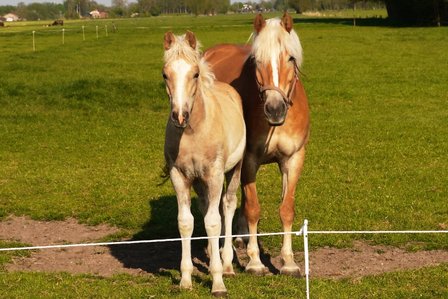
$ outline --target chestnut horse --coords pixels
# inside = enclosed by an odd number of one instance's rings
[[[247,141],[241,177],[242,187],[242,196],[241,209],[245,214],[238,219],[240,233],[245,233],[241,227],[248,228],[250,234],[256,234],[260,215],[260,206],[256,188],[256,174],[262,164],[277,163],[282,175],[282,200],[279,211],[283,227],[284,234],[281,255],[283,263],[281,273],[292,275],[300,275],[300,270],[294,260],[291,234],[294,217],[294,201],[296,186],[304,163],[305,149],[309,134],[309,111],[306,94],[299,78],[299,71],[302,61],[302,49],[298,36],[294,30],[291,16],[285,13],[281,20],[277,18],[266,20],[259,14],[254,21],[255,36],[252,47],[227,44],[218,45],[206,51],[204,56],[212,68],[217,80],[231,84],[239,93],[243,101],[244,116],[247,129]],[[245,271],[257,274],[264,274],[267,270],[260,260],[260,253],[256,236],[250,236],[246,250],[250,259]]]
[[[216,81],[206,62],[201,56],[198,43],[193,33],[188,31],[184,36],[176,36],[170,32],[166,33],[164,39],[164,60],[163,75],[166,85],[166,90],[170,100],[171,110],[167,125],[164,151],[167,170],[176,193],[178,205],[178,227],[182,239],[181,279],[180,288],[192,288],[191,276],[193,269],[191,257],[191,237],[193,232],[194,220],[190,209],[191,205],[190,190],[192,186],[197,194],[203,208],[205,228],[209,238],[210,272],[212,276],[212,294],[218,297],[227,293],[223,280],[223,275],[233,275],[232,222],[237,203],[236,193],[240,183],[240,176],[246,133],[241,100],[240,96],[230,85]],[[223,211],[225,238],[222,254],[222,264],[219,249],[219,238],[221,231],[220,203]],[[223,184],[226,179],[227,184],[223,193]]]

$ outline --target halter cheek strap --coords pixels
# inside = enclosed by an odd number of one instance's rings
[[[257,78],[257,83],[259,87],[259,94],[261,99],[263,100],[262,94],[266,91],[269,90],[274,90],[278,92],[280,94],[287,105],[290,106],[292,105],[292,98],[291,100],[292,95],[292,91],[293,91],[298,80],[298,74],[300,71],[295,61],[294,62],[294,70],[295,68],[294,78],[290,88],[287,94],[286,95],[284,91],[277,87],[272,85],[262,85]]]
[[[291,96],[292,96],[292,92],[295,86],[298,79],[297,76],[297,74],[295,74],[294,77],[294,79],[289,90],[287,94],[285,94],[285,92],[279,88],[275,86],[271,85],[262,85],[259,83],[258,82],[260,97],[265,91],[270,90],[274,90],[278,92],[280,94],[287,105],[290,106],[292,105],[292,101]]]

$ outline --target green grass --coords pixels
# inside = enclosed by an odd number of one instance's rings
[[[124,235],[140,238],[177,236],[176,203],[170,183],[159,185],[163,158],[164,127],[169,106],[161,78],[163,33],[169,29],[181,34],[187,29],[194,31],[205,48],[221,42],[245,43],[251,32],[252,15],[209,17],[163,17],[114,21],[119,31],[112,33],[112,20],[67,22],[64,46],[60,28],[44,28],[41,23],[21,23],[0,30],[0,59],[2,66],[0,95],[0,219],[12,214],[47,220],[74,217],[87,224],[109,223],[124,229]],[[312,126],[305,167],[297,191],[297,230],[305,217],[310,220],[310,230],[366,230],[440,229],[448,225],[448,127],[447,90],[446,81],[448,77],[448,28],[397,28],[366,26],[353,27],[332,19],[296,18],[296,27],[304,48],[305,58],[303,79],[311,106]],[[119,277],[114,279],[58,274],[1,274],[0,289],[10,297],[21,297],[31,292],[32,281],[43,282],[43,293],[38,297],[58,297],[66,286],[84,297],[91,293],[103,298],[115,291],[138,297],[151,295],[148,286],[161,294],[188,296],[180,294],[169,277],[146,278]],[[352,294],[370,294],[374,297],[418,297],[420,290],[428,290],[428,298],[447,293],[432,275],[446,282],[446,266],[363,279],[361,283],[318,280],[314,283],[322,299],[340,291],[343,299]],[[447,236],[419,235],[313,236],[309,237],[312,246],[349,246],[354,239],[372,240],[377,243],[413,248],[448,248]],[[261,232],[281,231],[277,210],[280,199],[281,187],[277,166],[262,167],[258,177],[258,189],[262,204]],[[271,290],[285,290],[284,296],[290,297],[303,293],[303,282],[276,276],[254,280],[243,274],[228,284],[230,294],[240,294],[249,283],[255,297],[274,296]],[[280,238],[270,237],[262,240],[266,249],[275,254],[280,250]],[[208,293],[208,284],[192,292],[197,297]],[[203,233],[200,217],[196,217],[196,235]],[[32,30],[36,31],[36,53],[32,48]],[[301,238],[294,238],[294,248],[302,248]],[[29,281],[30,286],[22,288],[15,287],[22,281]],[[84,24],[86,38],[83,42],[81,28]],[[94,31],[99,25],[99,39]],[[105,24],[110,36],[105,36]]]
[[[161,276],[148,276],[140,277],[125,275],[117,275],[111,278],[105,278],[88,275],[71,275],[64,273],[53,274],[20,272],[7,274],[0,272],[0,297],[6,298],[125,298],[210,298],[209,291],[211,281],[206,277],[195,277],[192,291],[181,291],[176,285],[181,277],[176,273],[167,271]],[[411,271],[396,272],[378,276],[370,276],[359,279],[330,280],[324,279],[312,279],[310,285],[311,298],[446,298],[448,294],[448,266],[441,266]],[[226,283],[229,293],[229,298],[305,298],[305,281],[285,276],[279,276],[257,277],[255,282],[253,276],[242,273],[236,277],[226,279]],[[248,292],[248,285],[252,286]]]

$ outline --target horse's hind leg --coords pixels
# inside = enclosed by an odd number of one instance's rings
[[[282,174],[282,180],[283,186],[282,197],[283,199],[280,208],[280,215],[283,227],[283,231],[287,233],[292,231],[292,226],[294,219],[294,200],[296,187],[303,165],[305,153],[304,147],[303,147],[287,160],[281,162],[280,167]],[[300,270],[294,259],[294,254],[292,248],[292,234],[285,234],[283,238],[283,243],[281,251],[281,256],[283,261],[283,265],[280,273],[289,275],[298,276],[300,275]]]
[[[237,195],[236,197],[237,190],[240,184],[240,178],[242,162],[241,160],[233,169],[226,174],[227,188],[222,200],[222,204],[224,219],[225,237],[224,246],[222,251],[223,269],[223,274],[226,276],[231,276],[235,275],[232,263],[233,259],[232,236],[232,223],[236,208],[237,202]]]
[[[203,217],[205,217],[206,213],[208,209],[208,201],[206,197],[207,188],[201,180],[198,179],[193,182],[193,188],[196,193],[198,197],[198,207]],[[211,249],[211,245],[210,240],[208,242],[206,255],[210,256]]]

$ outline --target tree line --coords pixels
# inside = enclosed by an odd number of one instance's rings
[[[22,2],[15,6],[0,6],[0,14],[3,15],[7,13],[13,12],[18,15],[21,19],[32,20],[57,19],[61,18],[74,19],[82,17],[88,17],[91,11],[97,9],[100,11],[108,12],[111,17],[127,17],[132,15],[149,16],[154,16],[162,14],[180,14],[211,15],[231,12],[235,13],[248,11],[243,11],[244,4],[252,7],[252,11],[259,12],[275,10],[282,11],[289,9],[295,10],[299,12],[310,10],[336,10],[352,7],[353,0],[280,0],[250,1],[244,1],[232,3],[230,0],[139,0],[129,3],[128,0],[112,0],[112,5],[109,7],[102,5],[93,0],[65,0],[63,4],[49,3],[32,3],[27,5]],[[366,0],[355,2],[362,3],[364,8],[370,8],[382,2],[382,0]]]
[[[211,15],[232,12],[248,12],[243,10],[244,4],[251,6],[253,11],[260,12],[272,10],[281,11],[292,9],[299,13],[307,11],[330,10],[351,9],[355,4],[358,9],[368,9],[386,6],[388,13],[389,19],[398,24],[437,25],[448,25],[448,0],[265,0],[260,2],[250,1],[230,3],[230,0],[138,0],[130,3],[126,0],[112,0],[112,4],[109,8],[92,0],[65,0],[63,4],[51,3],[32,3],[27,5],[22,2],[15,6],[0,6],[0,16],[14,11],[21,19],[32,20],[41,20],[67,18],[72,19],[89,16],[89,11],[96,10],[108,12],[110,17],[147,16],[154,16],[162,14],[180,14]]]

